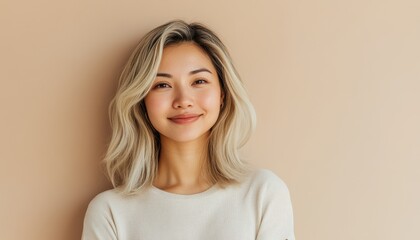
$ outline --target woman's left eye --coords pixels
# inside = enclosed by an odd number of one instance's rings
[[[200,80],[197,80],[193,83],[196,84],[203,84],[207,83],[207,81],[202,79],[198,79]]]

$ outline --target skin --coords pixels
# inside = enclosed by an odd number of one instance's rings
[[[218,118],[223,97],[218,77],[210,58],[200,47],[193,43],[182,43],[171,45],[164,48],[162,57],[157,76],[150,91],[144,100],[148,116],[155,129],[160,133],[161,145],[158,167],[158,173],[153,185],[165,191],[180,194],[192,194],[204,191],[211,186],[205,173],[207,158],[207,142],[211,127],[215,124]]]

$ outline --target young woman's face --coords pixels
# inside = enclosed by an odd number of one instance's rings
[[[208,55],[199,47],[193,43],[179,43],[181,44],[171,45],[164,48],[162,57],[157,76],[150,91],[145,99],[145,104],[148,116],[153,126],[160,134],[162,140],[170,140],[178,142],[187,142],[197,140],[207,136],[211,128],[215,123],[218,117],[222,100],[222,96],[221,89],[217,73]]]

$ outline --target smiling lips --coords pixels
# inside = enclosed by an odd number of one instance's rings
[[[202,114],[182,114],[172,117],[168,118],[168,119],[177,124],[186,124],[191,123],[197,120]]]

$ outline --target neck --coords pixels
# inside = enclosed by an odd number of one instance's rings
[[[208,148],[208,136],[206,135],[198,139],[190,142],[175,142],[161,135],[161,147],[158,165],[158,173],[154,183],[155,186],[162,189],[171,190],[175,192],[182,192],[197,191],[205,189],[210,186],[206,174],[208,156],[207,152]]]

